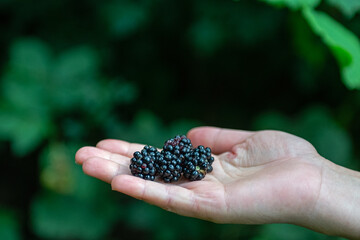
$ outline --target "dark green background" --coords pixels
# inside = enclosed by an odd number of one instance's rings
[[[91,145],[104,138],[114,138],[154,145],[160,148],[165,139],[185,133],[194,126],[207,125],[248,130],[277,129],[286,131],[308,139],[323,156],[340,165],[360,170],[360,91],[347,89],[342,82],[338,65],[330,51],[312,31],[299,12],[275,8],[258,1],[183,0],[179,1],[141,0],[86,1],[54,0],[25,1],[1,0],[0,5],[0,239],[185,239],[251,239],[256,240],[339,239],[315,233],[302,228],[289,225],[248,226],[242,225],[220,225],[176,215],[110,190],[110,186],[83,174],[80,166],[74,165],[74,154],[80,146]],[[360,37],[360,15],[350,17],[327,1],[318,7]]]

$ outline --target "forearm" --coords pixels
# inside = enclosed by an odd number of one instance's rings
[[[334,164],[326,160],[325,159],[322,172],[322,182],[320,191],[309,219],[308,218],[309,227],[326,234],[340,236],[352,239],[360,239],[360,173]]]

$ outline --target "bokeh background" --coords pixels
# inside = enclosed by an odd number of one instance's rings
[[[74,156],[77,149],[85,145],[94,145],[103,138],[117,138],[161,147],[165,139],[185,133],[194,126],[206,125],[249,130],[274,129],[287,131],[309,140],[323,156],[340,165],[357,170],[360,166],[360,83],[356,70],[359,66],[360,46],[358,40],[360,33],[359,1],[353,0],[340,1],[282,0],[253,1],[209,0],[110,0],[106,1],[84,0],[73,1],[67,0],[0,0],[0,239],[8,240],[29,239],[160,239],[247,239],[258,240],[341,239],[320,234],[299,227],[283,224],[259,226],[231,225],[220,225],[176,215],[110,190],[110,186],[83,174],[81,167],[74,164]],[[318,23],[303,10],[308,6],[324,13],[339,24],[321,19]],[[346,75],[348,66],[354,74],[350,77]]]

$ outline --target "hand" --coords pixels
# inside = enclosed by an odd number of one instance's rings
[[[320,198],[323,178],[323,169],[328,161],[322,158],[309,142],[293,135],[277,131],[265,131],[253,132],[204,127],[191,130],[188,135],[194,146],[199,145],[210,147],[215,155],[213,166],[214,170],[205,176],[204,180],[191,182],[184,180],[175,183],[165,184],[161,182],[148,181],[132,176],[129,169],[129,160],[135,151],[142,149],[143,145],[133,144],[118,140],[104,140],[98,143],[96,147],[85,147],[79,150],[76,155],[76,162],[83,165],[83,171],[89,175],[110,183],[113,190],[117,191],[158,206],[164,209],[183,215],[221,223],[235,223],[250,224],[273,223],[277,222],[298,224],[320,231],[326,232],[321,224],[316,225],[318,202]]]
[[[290,218],[301,217],[301,213],[307,213],[307,209],[312,208],[320,187],[321,177],[320,167],[317,163],[318,154],[312,146],[304,140],[289,134],[274,131],[248,132],[205,127],[195,129],[189,132],[188,136],[195,146],[200,144],[210,147],[216,155],[213,165],[214,170],[201,181],[190,182],[184,181],[169,184],[147,181],[131,176],[129,169],[129,159],[135,151],[139,150],[144,146],[117,140],[105,140],[98,143],[96,148],[90,147],[81,148],[76,156],[77,163],[83,164],[83,171],[91,176],[98,178],[111,184],[113,189],[179,214],[224,223],[253,223],[286,222]]]

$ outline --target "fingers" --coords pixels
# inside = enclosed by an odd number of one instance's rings
[[[170,184],[166,184],[144,180],[139,178],[127,175],[119,175],[112,179],[111,185],[113,190],[117,191],[138,199],[143,200],[149,203],[160,207],[166,210],[178,213],[179,214],[189,216],[194,213],[194,207],[196,204],[196,200],[193,191],[190,190],[177,185]]]
[[[218,201],[219,197],[208,196],[216,192],[211,190],[201,194],[195,194],[197,188],[205,189],[209,188],[201,185],[209,183],[205,181],[194,183],[190,182],[173,184],[166,184],[144,180],[130,175],[129,163],[130,159],[135,151],[141,150],[144,145],[134,144],[119,140],[103,140],[97,144],[97,147],[84,147],[78,150],[75,157],[77,163],[82,165],[83,170],[86,174],[111,184],[114,190],[145,201],[151,204],[156,205],[164,209],[186,216],[195,216],[199,217],[199,212],[203,219],[211,219],[212,212],[218,209],[215,205]]]
[[[104,150],[122,155],[128,157],[132,157],[134,152],[136,151],[140,151],[144,146],[144,145],[134,143],[130,143],[125,141],[119,140],[110,139],[106,139],[99,142],[96,146],[96,147]]]
[[[108,183],[110,183],[114,177],[120,174],[130,174],[130,171],[128,165],[120,164],[102,158],[94,157],[93,158],[87,159],[83,164],[83,171],[88,175],[96,178]]]
[[[246,140],[246,139],[255,133],[250,131],[236,130],[226,129],[222,128],[210,127],[199,127],[193,129],[188,132],[188,136],[191,140],[194,146],[203,145],[211,148],[214,154],[220,154],[227,151],[230,151],[233,146],[242,142]]]
[[[75,156],[76,163],[82,165],[84,173],[88,175],[99,179],[108,183],[110,183],[113,177],[119,174],[130,174],[129,165],[129,158],[118,154],[109,152],[98,148],[92,147],[84,147],[79,149]]]
[[[108,139],[99,142],[96,147],[84,147],[78,150],[75,156],[76,163],[77,163],[83,166],[83,170],[86,174],[99,179],[108,183],[110,183],[113,178],[118,175],[125,174],[130,174],[129,166],[130,160],[134,152],[142,149],[144,145],[130,143],[125,141]]]
[[[99,179],[108,183],[117,175],[122,174],[130,174],[129,165],[129,157],[116,153],[111,152],[106,150],[95,147],[83,147],[77,151],[75,157],[76,163],[82,165],[84,173],[88,175]],[[130,155],[126,153],[127,145],[130,150],[136,145],[132,144],[132,145],[126,142],[120,141],[116,141],[115,148],[121,153],[125,153],[126,155]],[[109,141],[109,145],[106,144],[107,141],[101,141],[105,142],[104,146],[111,149],[114,148],[114,145],[110,139]],[[103,145],[103,143],[100,144]]]
[[[105,150],[94,147],[83,147],[76,152],[75,159],[76,163],[77,163],[81,165],[87,160],[94,157],[101,158],[120,164],[122,164],[129,161],[129,158],[125,156],[107,151]]]

